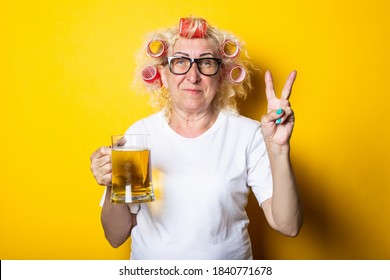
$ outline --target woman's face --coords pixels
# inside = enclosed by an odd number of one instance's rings
[[[221,77],[221,68],[215,76],[206,76],[200,73],[197,64],[193,63],[190,69],[186,74],[178,75],[171,73],[167,65],[161,72],[162,81],[165,88],[169,89],[173,108],[188,113],[200,113],[209,110],[211,103],[219,89]],[[217,58],[217,51],[215,45],[210,42],[212,41],[205,39],[189,39],[179,38],[174,45],[170,56],[178,56],[192,58],[203,58],[212,57]]]

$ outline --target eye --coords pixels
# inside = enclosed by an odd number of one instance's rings
[[[174,58],[172,61],[173,64],[176,65],[184,65],[188,64],[188,59],[184,58]]]
[[[217,63],[215,59],[209,58],[211,59],[205,59],[203,65],[204,67],[211,68],[217,67]]]
[[[208,67],[213,66],[214,62],[212,59],[203,59],[200,61],[200,65],[206,67]]]

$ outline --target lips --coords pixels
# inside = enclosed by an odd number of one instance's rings
[[[202,91],[203,90],[197,89],[183,89],[184,92],[191,94],[200,94]]]

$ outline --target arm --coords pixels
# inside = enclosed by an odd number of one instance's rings
[[[294,237],[298,234],[302,225],[303,218],[300,200],[295,178],[288,154],[281,154],[269,152],[273,181],[273,196],[262,203],[262,207],[267,220],[271,227],[284,235]]]
[[[110,202],[111,188],[107,186],[107,191],[104,202],[101,214],[101,220],[102,224],[105,234],[106,239],[108,240],[112,247],[116,248],[123,244],[127,240],[130,235],[132,229],[136,224],[136,214],[131,214],[128,204],[113,204]]]
[[[117,248],[127,240],[130,235],[132,229],[136,224],[136,214],[130,213],[130,206],[126,204],[113,204],[110,202],[111,188],[107,186],[107,190],[101,214],[101,220],[106,238],[113,247]],[[91,161],[91,170],[96,180],[99,185],[108,186],[111,184],[112,179],[111,150],[109,147],[101,147],[92,154],[90,159]]]
[[[266,146],[270,161],[273,181],[273,196],[262,203],[262,207],[267,220],[272,228],[285,235],[293,237],[299,233],[303,220],[303,216],[298,189],[295,178],[290,159],[290,138],[292,133],[294,122],[294,114],[290,106],[288,99],[291,93],[291,89],[297,73],[294,70],[290,75],[283,90],[281,99],[276,98],[271,74],[268,71],[265,76],[266,84],[266,91],[268,103],[268,113],[261,118],[262,129]]]

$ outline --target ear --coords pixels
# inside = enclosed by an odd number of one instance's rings
[[[168,83],[167,79],[166,70],[167,68],[161,65],[157,67],[157,69],[161,77],[161,81],[163,85],[167,90],[168,88]]]

